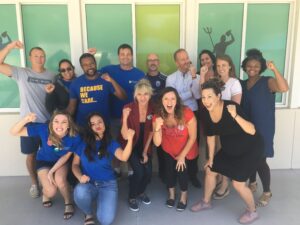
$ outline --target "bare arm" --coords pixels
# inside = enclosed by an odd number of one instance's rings
[[[122,117],[122,121],[121,134],[124,140],[127,140],[128,128],[127,122],[129,114],[130,114],[131,110],[130,108],[124,108],[123,111]]]
[[[148,150],[151,142],[153,138],[153,132],[150,132],[147,140],[143,150],[143,158],[142,163],[147,163],[148,161]]]
[[[111,83],[115,90],[114,95],[118,98],[122,100],[128,99],[127,98],[127,96],[125,92],[121,86],[112,78],[110,77],[108,73],[104,73],[101,77],[105,80]]]
[[[238,104],[242,103],[241,102],[242,96],[242,92],[241,94],[237,94],[231,97],[231,100],[237,103]]]
[[[153,124],[153,141],[155,145],[156,146],[160,146],[162,141],[162,131],[163,119],[161,117],[157,117],[154,123]]]
[[[255,126],[250,122],[246,120],[237,114],[236,107],[235,105],[228,105],[227,108],[228,111],[232,117],[239,125],[245,132],[251,135],[254,135],[256,132]]]
[[[208,152],[208,160],[204,167],[204,169],[207,167],[212,167],[213,163],[214,156],[215,152],[215,148],[216,136],[207,136],[207,140]]]
[[[72,163],[72,171],[74,175],[78,180],[81,183],[85,183],[89,182],[90,178],[90,177],[84,174],[82,174],[82,172],[80,168],[80,157],[76,154],[74,154],[74,157]]]
[[[19,41],[13,41],[4,47],[0,52],[0,73],[1,73],[7,76],[11,76],[12,74],[12,69],[11,65],[4,63],[4,61],[6,57],[10,52],[13,48],[19,49],[23,48],[23,44]]]
[[[77,100],[75,99],[70,99],[68,106],[66,110],[66,111],[70,113],[70,115],[74,115],[76,110],[77,104]]]
[[[59,159],[49,171],[47,176],[50,183],[54,184],[56,185],[53,174],[60,168],[65,164],[72,154],[72,152],[68,152],[68,153],[59,158]]]
[[[128,129],[128,134],[126,135],[128,139],[127,138],[127,143],[123,151],[121,148],[118,148],[115,152],[115,157],[121,161],[127,161],[129,157],[130,156],[132,151],[133,137],[135,133],[135,131],[131,129]]]
[[[267,68],[273,71],[275,78],[270,78],[268,81],[268,85],[271,92],[286,92],[290,89],[289,88],[287,81],[281,74],[278,70],[273,62],[269,61],[267,63]]]
[[[25,125],[36,120],[36,114],[32,113],[30,113],[27,115],[15,124],[10,130],[11,135],[16,136],[22,136],[26,137],[28,136],[27,127],[26,129]]]

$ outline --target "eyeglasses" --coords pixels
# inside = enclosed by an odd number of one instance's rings
[[[147,59],[147,62],[158,62],[160,60],[158,59]]]
[[[61,74],[62,73],[65,73],[66,71],[70,71],[74,70],[70,67],[65,68],[67,69],[62,68],[64,69],[60,69]]]

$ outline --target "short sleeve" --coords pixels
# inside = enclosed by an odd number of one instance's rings
[[[79,145],[75,146],[74,153],[80,157],[81,157],[82,153],[83,154],[85,147],[86,146],[84,142],[80,142],[82,143],[79,143]]]
[[[234,80],[233,85],[231,87],[231,96],[236,96],[234,95],[241,94],[242,92],[242,88],[240,83],[239,80],[235,79]]]
[[[206,136],[212,136],[216,135],[214,131],[213,130],[213,123],[212,123],[210,118],[209,113],[205,108],[204,110],[204,129]]]
[[[70,150],[71,152],[75,152],[76,154],[76,151],[79,145],[80,147],[82,140],[80,136],[79,135],[75,135],[77,136],[73,137],[73,144]]]
[[[117,141],[112,140],[108,147],[108,152],[112,155],[114,156],[117,149],[122,147],[120,145]]]
[[[27,126],[27,132],[29,137],[38,137],[48,132],[48,125],[46,124],[38,124],[32,123]]]
[[[11,66],[12,71],[12,75],[11,77],[16,80],[19,80],[20,76],[22,76],[21,74],[25,72],[23,72],[24,68],[13,66]]]

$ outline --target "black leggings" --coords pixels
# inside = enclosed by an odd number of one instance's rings
[[[270,182],[271,178],[270,173],[270,169],[267,163],[266,158],[265,156],[261,161],[258,167],[257,171],[261,180],[263,187],[263,192],[270,192]],[[256,172],[250,176],[250,182],[252,183],[256,181]]]
[[[188,175],[187,168],[186,168],[182,171],[177,171],[176,168],[177,161],[172,157],[169,154],[165,154],[165,159],[166,167],[165,165],[166,173],[166,178],[167,188],[174,188],[176,185],[176,179],[178,176],[178,180],[181,192],[182,191],[187,191],[188,187]]]

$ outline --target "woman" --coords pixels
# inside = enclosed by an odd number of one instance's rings
[[[211,51],[205,49],[201,51],[199,55],[200,67],[200,74],[201,84],[209,80],[210,79],[215,77],[215,67],[216,59],[214,55]]]
[[[238,79],[236,78],[235,69],[234,65],[230,56],[226,55],[221,55],[223,56],[218,56],[216,59],[216,68],[217,74],[225,84],[222,90],[222,99],[225,100],[231,100],[239,104],[240,104],[242,95],[242,90],[241,85]]]
[[[234,187],[247,206],[245,213],[240,217],[239,222],[243,224],[252,222],[258,218],[252,193],[246,184],[247,179],[256,169],[262,157],[263,146],[263,142],[261,138],[256,132],[254,125],[245,119],[245,117],[239,105],[232,101],[221,100],[221,84],[216,79],[205,82],[202,86],[202,100],[205,107],[205,115],[207,123],[207,141],[209,149],[209,158],[205,166],[205,182],[204,195],[203,199],[194,205],[191,210],[195,212],[211,208],[211,198],[216,185],[216,178],[219,173],[230,178]],[[215,155],[215,139],[216,135],[220,135],[221,144],[222,148]]]
[[[243,102],[242,106],[246,113],[262,135],[265,143],[264,154],[264,158],[259,166],[257,171],[262,182],[263,188],[263,193],[257,202],[257,206],[266,206],[270,201],[272,194],[270,188],[270,169],[267,163],[266,159],[274,156],[273,142],[275,130],[275,92],[286,92],[289,88],[287,82],[280,73],[273,62],[270,61],[266,62],[261,52],[256,49],[251,49],[246,52],[247,57],[243,60],[242,65],[243,70],[247,73],[248,79],[242,82],[243,92]],[[256,171],[250,178],[250,182],[249,186],[252,191],[256,191],[257,184],[256,179]],[[267,69],[270,69],[274,74],[274,78],[260,75]]]
[[[122,118],[122,122],[121,135],[120,140],[123,147],[127,141],[127,132],[128,128],[135,130],[135,135],[133,141],[133,150],[129,159],[129,163],[133,171],[133,175],[129,176],[129,197],[128,199],[129,209],[133,211],[138,211],[139,207],[137,201],[138,197],[145,204],[149,204],[152,202],[145,193],[147,185],[150,181],[152,172],[152,164],[150,155],[152,147],[152,140],[153,136],[152,127],[152,122],[153,108],[150,102],[152,94],[152,88],[150,82],[146,79],[142,79],[135,85],[134,94],[134,102],[128,104],[124,106]]]
[[[46,98],[46,107],[49,113],[51,114],[56,110],[65,110],[67,107],[69,103],[69,88],[71,83],[76,77],[74,69],[74,67],[71,62],[67,59],[62,59],[59,63],[59,74],[54,84],[48,84],[44,87],[47,93]]]
[[[91,225],[95,223],[92,213],[92,203],[95,198],[97,202],[97,208],[96,212],[98,221],[103,225],[107,225],[112,223],[116,214],[118,193],[117,183],[111,163],[114,156],[121,161],[127,161],[131,153],[133,136],[135,132],[128,128],[127,133],[128,142],[123,151],[116,141],[111,140],[108,127],[99,113],[95,112],[90,114],[88,117],[88,126],[85,135],[84,140],[76,150],[72,165],[72,171],[80,183],[75,187],[74,194],[74,199],[77,205],[86,215],[84,223],[86,225]]]
[[[56,111],[53,114],[50,120],[49,125],[45,124],[29,124],[36,120],[36,115],[33,113],[28,114],[11,128],[11,135],[22,136],[39,137],[41,140],[41,145],[36,157],[36,165],[37,173],[43,189],[43,199],[42,197],[43,206],[47,208],[52,206],[51,198],[54,197],[58,189],[63,196],[65,204],[64,219],[70,219],[74,213],[74,209],[70,192],[70,186],[66,179],[68,171],[68,165],[66,163],[81,140],[78,134],[74,123],[68,113]]]
[[[175,88],[168,87],[160,92],[157,113],[153,119],[153,139],[156,146],[162,145],[162,149],[166,152],[165,156],[166,168],[166,181],[169,194],[166,204],[169,208],[174,207],[175,203],[175,195],[176,177],[178,177],[179,184],[181,192],[179,201],[177,205],[177,211],[184,211],[187,205],[188,175],[186,164],[186,160],[190,160],[195,159],[198,155],[198,148],[196,139],[197,123],[193,112],[189,108],[182,105],[181,100]]]
[[[225,84],[222,88],[221,98],[224,100],[231,100],[239,104],[240,104],[242,96],[242,89],[241,85],[239,81],[236,77],[234,64],[233,63],[231,58],[227,55],[221,55],[216,58],[216,67],[217,73],[220,78],[224,83]],[[227,178],[223,176],[218,178],[219,179],[217,187],[213,195],[214,200],[215,199],[222,199],[229,195],[230,191],[229,187],[228,178]],[[218,138],[217,137],[216,147],[217,145],[217,150],[219,150],[220,146],[220,142]]]

